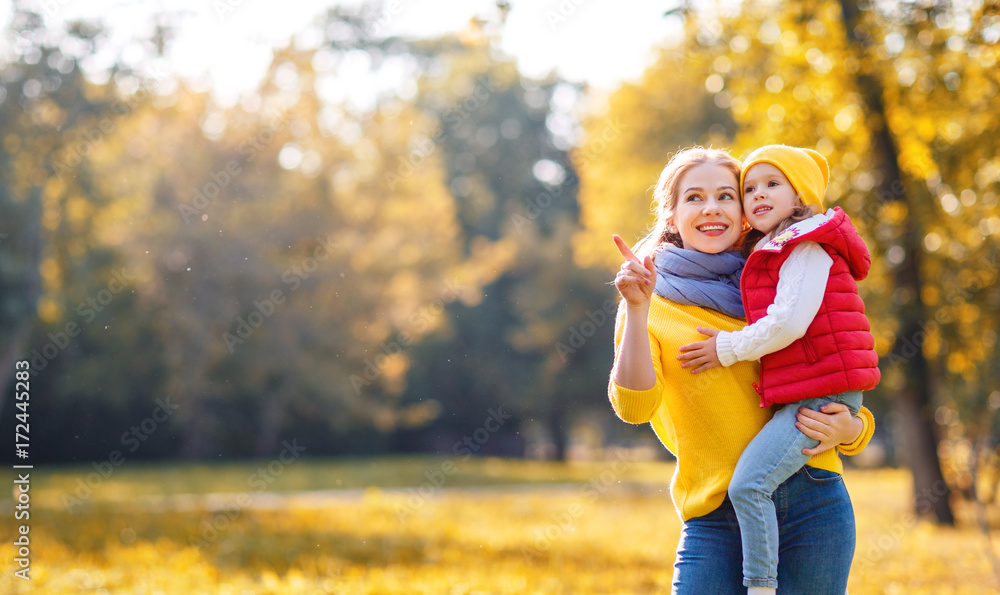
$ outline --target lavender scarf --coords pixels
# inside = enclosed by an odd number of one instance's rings
[[[711,254],[669,246],[658,251],[655,258],[657,273],[655,293],[677,303],[711,308],[732,317],[745,318],[740,291],[740,277],[746,260],[739,251],[729,251],[716,254]]]

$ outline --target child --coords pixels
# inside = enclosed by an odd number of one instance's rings
[[[717,365],[729,366],[738,361],[761,359],[759,383],[754,385],[761,398],[761,406],[796,403],[780,409],[743,451],[728,490],[739,521],[743,545],[744,584],[751,594],[775,593],[777,587],[778,529],[772,494],[777,486],[800,470],[809,458],[808,449],[818,443],[797,430],[795,417],[800,406],[816,410],[828,402],[844,403],[855,417],[861,405],[862,392],[874,388],[880,379],[874,341],[856,285],[870,269],[870,254],[847,215],[838,207],[821,213],[829,172],[827,161],[816,151],[771,144],[755,151],[747,158],[740,180],[744,213],[751,228],[743,247],[749,254],[740,284],[748,325],[740,331],[726,332],[698,328],[711,339],[681,347],[683,367],[699,372]]]

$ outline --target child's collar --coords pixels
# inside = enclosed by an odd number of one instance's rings
[[[824,213],[818,214],[803,220],[797,222],[786,229],[776,236],[772,237],[773,232],[766,235],[758,243],[758,249],[777,252],[781,250],[790,240],[804,235],[817,229],[831,220],[835,214],[835,210],[831,208]]]

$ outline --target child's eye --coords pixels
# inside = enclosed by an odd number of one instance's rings
[[[744,194],[749,194],[753,192],[754,188],[751,186],[747,186],[744,190]]]
[[[769,186],[774,186],[778,185],[778,182],[776,181],[771,181],[770,183],[769,181]]]

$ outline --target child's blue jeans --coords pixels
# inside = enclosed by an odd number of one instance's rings
[[[815,447],[819,442],[804,435],[795,425],[799,406],[817,410],[826,403],[837,402],[846,405],[853,416],[857,416],[862,400],[862,391],[850,391],[826,397],[806,399],[782,407],[748,445],[740,457],[730,484],[729,492],[740,527],[743,553],[744,586],[770,587],[777,588],[777,574],[779,545],[777,519],[772,495],[777,487],[803,467],[810,457],[801,453],[803,449]]]

